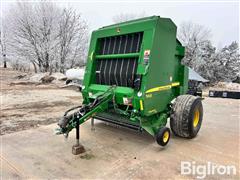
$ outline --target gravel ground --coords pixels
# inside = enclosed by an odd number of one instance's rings
[[[146,133],[140,134],[126,129],[109,126],[101,122],[96,123],[96,131],[91,131],[89,122],[84,123],[81,127],[81,141],[88,152],[74,157],[71,153],[71,147],[75,142],[75,135],[74,130],[70,134],[68,141],[64,140],[63,136],[57,136],[53,134],[54,130],[57,126],[55,122],[63,115],[64,111],[71,107],[81,103],[81,94],[76,90],[64,89],[58,88],[57,84],[43,85],[9,85],[12,81],[17,81],[15,77],[22,73],[0,69],[1,90],[0,94],[1,100],[0,123],[0,130],[1,134],[0,138],[1,152],[0,159],[1,167],[0,169],[1,179],[103,179],[196,179],[196,175],[181,175],[180,165],[182,161],[194,162],[200,165],[205,165],[209,162],[218,165],[232,165],[236,167],[237,175],[207,175],[206,179],[239,179],[239,141],[240,137],[239,132],[239,100],[218,98],[206,98],[203,100],[204,116],[202,127],[197,137],[191,140],[188,140],[172,136],[168,145],[164,148],[159,147],[152,137]]]
[[[1,83],[1,88],[0,97],[1,101],[0,124],[0,135],[10,133],[21,130],[37,127],[40,125],[44,125],[56,122],[63,114],[67,109],[73,106],[81,104],[81,93],[77,90],[69,89],[65,89],[59,88],[59,85],[55,84],[41,85],[32,84],[26,85],[10,85],[13,81],[15,82],[22,81],[15,78],[19,75],[27,74],[10,70],[1,69],[0,77]],[[63,85],[65,82],[59,82]],[[30,76],[30,74],[26,75]]]
[[[96,123],[95,127],[95,131],[91,131],[91,127],[89,121],[81,125],[81,141],[87,151],[86,153],[76,156],[72,155],[71,148],[75,141],[75,131],[71,132],[67,142],[62,135],[58,136],[53,133],[57,125],[53,124],[46,126],[42,126],[36,129],[31,129],[27,130],[0,136],[0,141],[3,146],[0,161],[2,161],[2,179],[102,179],[154,179],[197,179],[196,175],[181,175],[181,162],[185,161],[199,165],[205,165],[209,162],[215,165],[221,166],[222,165],[235,166],[237,171],[237,175],[207,175],[205,179],[210,179],[217,180],[222,179],[227,180],[234,179],[239,180],[239,114],[239,101],[235,100],[225,99],[206,98],[203,102],[204,110],[204,117],[202,127],[197,137],[191,140],[179,138],[172,135],[169,143],[165,148],[160,147],[150,135],[146,133],[141,134],[131,130],[109,126],[101,122]]]

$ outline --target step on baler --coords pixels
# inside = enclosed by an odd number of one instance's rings
[[[197,134],[201,126],[203,113],[201,98],[186,94],[188,89],[188,68],[181,64],[181,60],[184,56],[184,48],[176,37],[177,26],[168,18],[162,18],[158,16],[144,18],[120,23],[104,27],[92,32],[91,40],[89,50],[82,89],[83,102],[82,106],[74,107],[67,111],[59,122],[58,134],[64,134],[66,137],[72,129],[76,127],[76,134],[77,144],[73,146],[73,154],[78,154],[84,151],[83,147],[79,142],[79,125],[90,119],[94,124],[94,118],[140,131],[144,130],[154,137],[159,145],[164,146],[169,142],[170,136],[170,129],[166,126],[168,118],[170,118],[170,126],[174,135],[186,138],[194,138]]]

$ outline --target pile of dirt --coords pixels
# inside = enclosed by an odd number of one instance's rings
[[[17,76],[14,78],[21,79],[22,79],[26,77],[28,75],[26,74],[21,74]]]
[[[35,74],[21,74],[15,77],[15,80],[9,83],[10,86],[15,85],[33,85],[48,84],[52,83],[53,84],[61,86],[65,83],[62,83],[67,80],[67,78],[64,74],[60,73],[54,73],[50,75],[49,73],[37,73]]]
[[[28,78],[29,81],[35,82],[39,82],[42,80],[40,79],[44,77],[44,76],[48,74],[49,73],[35,73],[37,74],[30,75]]]
[[[36,73],[38,74],[31,75],[29,78],[30,81],[37,82],[41,82],[42,80],[40,79],[44,79],[45,76],[48,80],[49,78],[52,79],[51,83],[53,80],[64,81],[68,78],[63,74],[61,73],[54,73],[50,75],[48,74],[50,73]]]
[[[47,84],[53,82],[51,81],[55,80],[55,77],[48,75],[43,76],[40,80],[43,84]]]
[[[64,74],[57,72],[58,73],[53,73],[51,76],[55,78],[56,80],[61,81],[66,81],[67,79],[67,78]]]

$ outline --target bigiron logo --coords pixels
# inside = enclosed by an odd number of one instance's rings
[[[206,164],[198,164],[194,161],[190,162],[191,161],[181,161],[181,175],[190,175],[194,176],[199,179],[202,179],[209,175],[230,175],[236,175],[236,167],[233,165],[217,165],[211,162],[207,162]]]

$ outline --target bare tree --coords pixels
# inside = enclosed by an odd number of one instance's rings
[[[216,48],[211,44],[210,37],[210,30],[203,26],[199,25],[189,22],[185,23],[182,23],[178,32],[178,38],[186,48],[186,52],[183,61],[184,64],[190,66],[206,79],[210,80],[210,82],[227,81],[234,81],[240,76],[239,73],[240,60],[239,57],[239,46],[237,42],[233,42],[228,46],[226,46],[217,52]]]
[[[85,57],[79,58],[80,54],[84,52],[82,49],[86,49],[88,39],[87,26],[86,22],[82,18],[81,16],[71,9],[65,9],[59,8],[55,3],[45,2],[41,2],[32,4],[30,3],[18,3],[13,8],[8,16],[8,22],[12,22],[8,26],[8,34],[10,41],[9,46],[11,49],[12,57],[19,60],[31,62],[36,72],[38,71],[45,72],[52,72],[52,70],[64,72],[64,69],[69,66],[71,67],[76,65],[77,59],[80,61]]]
[[[118,23],[127,21],[135,19],[141,18],[146,16],[146,13],[144,12],[140,12],[142,13],[121,13],[117,15],[113,16],[113,18],[112,18],[114,23]]]
[[[233,81],[240,77],[240,71],[239,66],[240,68],[240,63],[239,44],[235,41],[230,44],[231,45],[226,46],[220,50],[217,54],[217,58],[218,66],[215,67],[216,71],[216,75],[218,79],[218,80],[225,81]]]
[[[15,59],[19,59],[26,60],[31,62],[35,68],[35,72],[37,70],[36,67],[37,65],[39,71],[45,71],[45,72],[49,71],[50,65],[50,61],[52,57],[51,48],[54,47],[52,39],[53,34],[53,27],[55,27],[53,23],[55,18],[54,14],[55,12],[53,6],[48,4],[42,3],[33,5],[28,3],[16,3],[18,4],[12,8],[11,13],[8,17],[8,22],[12,22],[8,24],[9,37],[10,41],[9,46],[10,44],[12,54]]]
[[[0,41],[1,55],[3,62],[3,67],[6,68],[7,68],[7,59],[6,55],[7,57],[6,50],[6,35],[3,29],[3,27],[1,27],[0,32]]]
[[[185,57],[183,60],[183,63],[193,68],[193,69],[197,69],[195,68],[197,57],[197,52],[201,46],[205,44],[206,41],[208,41],[211,35],[211,31],[207,28],[201,25],[192,23],[193,22],[183,22],[178,30],[178,38],[181,42],[186,48]]]
[[[60,72],[64,73],[64,67],[72,68],[76,63],[76,60],[79,59],[80,61],[84,61],[86,54],[86,49],[88,41],[88,27],[86,21],[82,20],[81,15],[76,13],[76,11],[72,9],[64,9],[62,13],[61,18],[59,22],[59,33],[58,35],[59,39],[59,43],[60,67]]]
[[[199,47],[196,51],[196,55],[194,65],[194,69],[201,75],[205,78],[209,80],[211,81],[209,82],[213,82],[217,80],[216,72],[215,72],[217,64],[216,48],[211,44],[211,41],[207,40],[203,42],[202,42]]]

